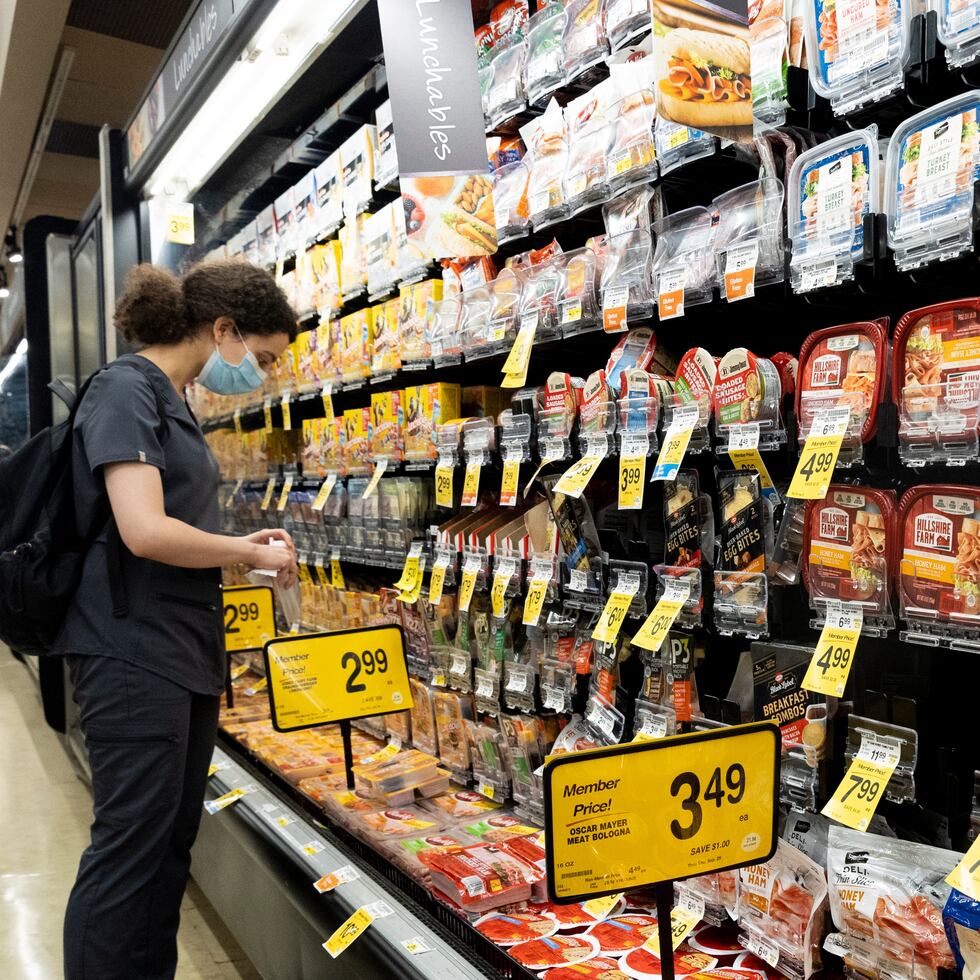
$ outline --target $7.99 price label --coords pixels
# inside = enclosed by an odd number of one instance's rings
[[[842,609],[839,605],[833,608],[828,606],[826,619],[802,685],[803,689],[833,697],[843,696],[863,622],[863,613],[861,607],[852,605]]]
[[[843,780],[822,811],[824,815],[855,830],[866,831],[895,769],[901,759],[901,742],[897,739],[865,732],[862,736],[860,749],[853,759]]]
[[[789,498],[817,500],[825,498],[831,482],[843,439],[850,421],[850,408],[844,407],[823,412],[815,418],[807,438],[787,494]]]

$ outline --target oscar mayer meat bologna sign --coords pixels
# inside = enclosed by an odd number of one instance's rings
[[[554,901],[569,902],[768,861],[775,851],[780,747],[779,728],[769,723],[758,723],[553,757],[545,768],[545,789],[549,893]]]

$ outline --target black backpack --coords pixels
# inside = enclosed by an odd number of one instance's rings
[[[80,536],[76,528],[72,464],[73,429],[76,413],[97,371],[84,383],[76,398],[62,382],[54,382],[49,386],[69,408],[69,418],[38,433],[12,455],[0,461],[0,640],[20,654],[46,655],[60,633],[67,611],[80,582],[84,560],[89,547],[110,521],[109,551],[110,581],[114,614],[122,617],[128,612],[119,561],[121,545],[106,497],[103,515],[93,522],[93,530],[86,536]],[[165,418],[159,393],[154,386],[162,426]]]

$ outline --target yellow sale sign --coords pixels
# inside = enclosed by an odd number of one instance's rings
[[[223,588],[225,640],[225,648],[228,653],[261,649],[265,643],[276,636],[273,596],[271,586],[240,586]]]
[[[548,892],[553,901],[570,902],[626,890],[765,862],[776,852],[780,738],[777,726],[763,722],[553,757],[545,765]]]

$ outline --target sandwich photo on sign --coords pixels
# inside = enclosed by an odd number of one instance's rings
[[[654,0],[654,55],[658,112],[662,117],[677,123],[741,142],[751,142],[753,135],[752,77],[747,4],[744,0],[734,0],[729,4],[700,3],[693,0]]]
[[[452,257],[478,257],[493,254],[497,249],[497,235],[491,182],[484,173],[466,175],[434,175],[401,178],[402,199],[408,238],[425,260]]]

